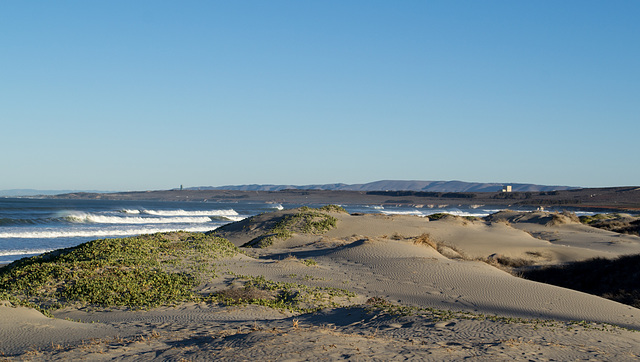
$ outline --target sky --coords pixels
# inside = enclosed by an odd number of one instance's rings
[[[379,180],[450,180],[580,186],[587,187],[640,185],[640,1],[377,1],[373,0],[325,1],[129,1],[6,1],[0,2],[0,190],[22,188],[124,191],[246,184],[279,184],[364,183]]]

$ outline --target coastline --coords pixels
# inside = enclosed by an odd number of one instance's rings
[[[232,202],[236,201],[299,204],[327,204],[400,205],[413,205],[419,207],[435,207],[443,205],[458,206],[471,206],[475,205],[494,206],[503,208],[514,207],[536,208],[540,207],[551,208],[579,209],[605,212],[610,211],[621,211],[640,212],[640,187],[631,186],[629,187],[594,188],[543,192],[474,192],[470,193],[462,192],[449,193],[445,192],[397,191],[341,191],[307,190],[256,191],[216,190],[166,190],[105,193],[73,193],[41,197],[56,199],[86,199],[131,200],[184,201],[209,202]]]

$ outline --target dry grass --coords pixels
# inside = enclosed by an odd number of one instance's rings
[[[414,244],[419,245],[427,245],[437,250],[438,246],[438,242],[437,244],[433,239],[432,240],[429,234],[425,233],[424,233],[414,239]]]
[[[526,252],[527,255],[532,257],[532,259],[526,258],[515,258],[497,254],[486,258],[474,258],[470,257],[454,246],[448,245],[431,238],[429,234],[425,233],[413,239],[414,244],[419,245],[425,245],[434,249],[444,256],[450,259],[459,259],[469,261],[482,261],[492,266],[515,275],[518,275],[514,269],[530,266],[536,264],[537,260],[534,259],[548,260],[549,257],[538,251],[532,251]]]
[[[560,213],[556,213],[552,214],[552,220],[547,223],[547,225],[551,226],[555,225],[559,225],[575,223],[579,223],[581,222],[579,217],[574,213],[567,211],[563,211]]]
[[[519,268],[535,264],[535,261],[533,260],[521,258],[516,258],[505,256],[498,255],[492,258],[488,258],[487,261],[490,265],[494,265],[494,262],[498,264],[500,267],[515,268]]]
[[[448,245],[438,241],[431,238],[429,234],[424,233],[419,236],[413,239],[414,244],[419,245],[426,245],[434,249],[444,256],[451,259],[474,260],[467,256],[461,251],[454,246]]]

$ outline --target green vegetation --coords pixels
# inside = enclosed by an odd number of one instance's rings
[[[450,216],[450,214],[446,213],[435,213],[427,216],[429,220],[439,220],[447,216]]]
[[[301,207],[297,213],[282,216],[278,222],[270,229],[261,235],[246,243],[243,247],[266,247],[273,244],[277,240],[285,240],[291,238],[295,233],[319,235],[331,229],[336,227],[337,219],[326,212],[346,212],[343,208],[333,205],[328,205],[318,209],[306,207]]]
[[[307,266],[316,266],[318,264],[314,259],[308,258],[310,259],[305,259],[301,262]]]
[[[319,208],[317,209],[319,210],[328,212],[347,213],[349,213],[342,207],[337,205],[329,204],[331,205],[326,205]]]
[[[611,213],[609,214],[598,214],[590,216],[580,216],[580,222],[598,228],[620,233],[640,236],[640,216],[633,216],[629,214]]]
[[[237,278],[245,281],[243,288],[230,289],[218,292],[211,296],[211,301],[216,301],[225,305],[245,305],[250,304],[261,305],[279,309],[284,309],[301,313],[308,313],[329,307],[338,307],[340,304],[336,302],[336,298],[343,298],[350,299],[357,295],[344,289],[324,287],[312,287],[302,284],[286,282],[277,282],[266,279],[264,276],[257,276],[236,275]]]
[[[192,289],[206,276],[215,276],[215,265],[210,261],[221,258],[235,255],[240,251],[225,239],[198,233],[174,232],[153,234],[127,238],[94,240],[72,248],[64,249],[17,261],[0,270],[0,299],[8,299],[13,303],[32,306],[46,311],[78,303],[105,307],[114,306],[127,306],[137,308],[148,308],[199,299]]]
[[[579,217],[580,221],[581,222],[589,225],[599,221],[613,219],[618,218],[621,216],[618,214],[597,214],[593,215],[587,215],[581,216]]]

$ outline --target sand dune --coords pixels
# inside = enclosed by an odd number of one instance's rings
[[[530,266],[549,265],[592,258],[640,254],[640,237],[601,230],[580,224],[575,218],[561,214],[502,212],[481,220],[449,216],[434,220],[414,216],[354,215],[332,211],[320,212],[336,219],[329,231],[313,232],[290,221],[291,235],[275,239],[265,248],[244,248],[245,253],[216,261],[218,274],[197,286],[202,294],[242,289],[248,278],[260,276],[270,281],[356,293],[329,299],[319,312],[309,314],[254,305],[232,306],[201,302],[141,311],[69,307],[54,311],[55,319],[48,319],[32,309],[0,307],[0,313],[9,317],[0,322],[0,350],[6,354],[43,359],[214,359],[238,360],[259,358],[276,360],[333,359],[405,359],[456,360],[464,358],[487,360],[527,359],[531,360],[568,359],[634,360],[640,356],[640,328],[640,310],[596,296],[522,279],[496,267],[508,260]],[[276,228],[301,210],[283,210],[234,223],[213,232],[240,246],[276,233]],[[63,318],[99,323],[91,324],[67,321]],[[95,338],[91,344],[79,342]]]

